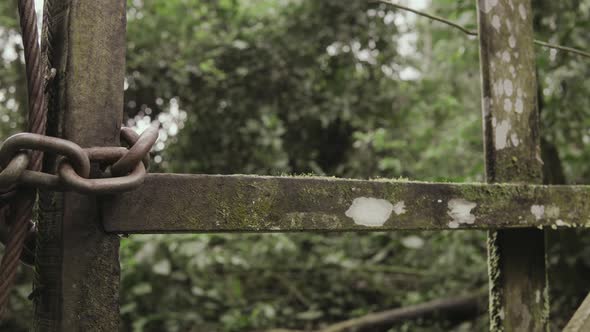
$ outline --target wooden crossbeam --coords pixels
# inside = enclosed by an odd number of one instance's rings
[[[140,188],[134,191],[113,196],[103,197],[101,201],[104,226],[107,232],[124,233],[240,232],[348,231],[478,229],[538,227],[587,227],[590,223],[590,186],[557,186],[502,184],[466,184],[414,182],[391,180],[359,180],[313,177],[273,177],[234,175],[207,175],[151,174]]]

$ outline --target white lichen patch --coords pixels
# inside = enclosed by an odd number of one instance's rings
[[[515,102],[514,106],[515,112],[519,114],[523,113],[524,109],[523,101],[522,98],[518,97]]]
[[[394,207],[388,200],[366,197],[359,197],[354,199],[352,204],[345,213],[346,216],[353,219],[355,224],[371,227],[378,227],[383,225],[390,217]]]
[[[556,225],[561,227],[565,226],[569,226],[570,225],[566,223],[562,220],[561,219],[557,219],[555,223]]]
[[[512,110],[512,102],[509,98],[505,98],[503,108],[505,112],[511,112]]]
[[[482,9],[485,13],[489,13],[498,3],[498,0],[485,0],[483,4]]]
[[[484,97],[483,101],[484,115],[489,115],[491,107],[491,98],[487,97]]]
[[[527,17],[527,13],[525,8],[523,4],[519,4],[518,8],[520,16],[524,21]]]
[[[404,201],[400,201],[393,205],[393,210],[396,215],[400,215],[406,213],[405,204],[405,202]]]
[[[502,60],[505,62],[510,62],[511,58],[510,54],[509,52],[505,50],[502,54]]]
[[[536,303],[540,303],[541,301],[541,292],[540,290],[536,290],[535,293],[535,301]]]
[[[494,15],[492,18],[492,25],[495,29],[495,30],[499,32],[501,27],[500,17],[498,15]]]
[[[463,224],[474,224],[476,217],[470,211],[478,205],[473,202],[468,201],[464,199],[451,199],[448,203],[448,211],[447,213],[453,220],[449,222],[448,226],[451,228],[456,228]]]
[[[545,207],[542,205],[532,205],[531,208],[531,212],[535,217],[536,220],[539,220],[543,218],[545,213]]]
[[[506,148],[508,139],[508,133],[511,128],[510,122],[508,120],[504,120],[497,124],[495,128],[495,146],[496,150],[500,150]]]
[[[560,208],[554,205],[550,205],[545,208],[545,214],[547,218],[558,218],[560,214]]]
[[[512,76],[515,77],[516,75],[516,70],[514,66],[512,64],[509,68],[509,70]]]
[[[512,96],[513,92],[513,83],[511,80],[507,79],[506,78],[503,82],[504,93],[509,97]]]
[[[515,48],[516,44],[516,38],[512,35],[511,35],[508,40],[509,44],[509,45],[511,48]]]
[[[511,139],[512,146],[517,147],[520,143],[520,141],[516,133],[512,133],[510,136],[510,141]]]

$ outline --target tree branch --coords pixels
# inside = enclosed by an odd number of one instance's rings
[[[401,5],[395,3],[387,0],[371,0],[370,3],[383,3],[402,10],[408,11],[420,16],[425,17],[432,20],[437,21],[452,27],[459,30],[464,33],[468,35],[478,37],[478,32],[470,30],[463,26],[459,24],[438,16],[430,14],[414,9]],[[548,48],[559,50],[566,52],[573,53],[581,56],[590,58],[590,53],[585,51],[574,48],[546,42],[534,39],[535,44]]]
[[[402,321],[410,320],[438,315],[444,315],[448,318],[460,319],[463,320],[475,317],[485,312],[487,308],[487,289],[476,293],[452,298],[440,299],[434,300],[416,305],[379,312],[348,320],[329,326],[318,332],[342,332],[361,329],[373,328],[377,326],[389,326]]]

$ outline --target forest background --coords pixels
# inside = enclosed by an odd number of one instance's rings
[[[309,0],[129,0],[125,92],[126,124],[141,130],[156,118],[162,122],[161,137],[154,150],[153,172],[296,175],[307,174],[356,178],[403,178],[428,181],[484,182],[478,41],[450,27],[389,6],[362,1]],[[122,277],[121,310],[123,331],[260,331],[278,328],[309,330],[373,312],[479,292],[487,287],[486,242],[485,231],[336,234],[257,234],[135,235],[122,240],[121,255]],[[546,182],[590,185],[590,59],[537,46],[537,64]],[[561,328],[590,288],[590,242],[587,231],[549,231],[549,254],[553,329]],[[5,137],[23,129],[26,98],[23,59],[15,1],[0,2],[0,137]],[[583,49],[590,46],[590,0],[533,1],[536,39]],[[29,300],[33,271],[22,267],[7,319],[0,324],[1,331],[26,331],[32,319],[32,306]],[[447,18],[472,29],[477,29],[475,1],[458,0],[406,1],[405,5]],[[488,318],[484,313],[456,322],[443,316],[395,324],[390,331],[486,331]]]

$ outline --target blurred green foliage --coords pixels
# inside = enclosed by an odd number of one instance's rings
[[[360,178],[397,177],[434,181],[484,181],[477,41],[445,26],[385,6],[360,1],[314,0],[129,0],[128,5],[128,38],[125,110],[128,124],[138,126],[158,117],[163,123],[162,139],[156,148],[157,171],[194,173],[317,174]],[[487,285],[485,235],[481,232],[342,234],[237,234],[133,236],[122,241],[122,281],[121,310],[123,331],[247,331],[273,328],[310,329],[363,314],[476,291]],[[543,138],[557,147],[567,177],[572,184],[590,182],[589,60],[537,47],[541,89]],[[552,274],[554,327],[560,327],[590,286],[581,277],[589,272],[588,247],[575,233],[553,233],[550,261],[556,272]],[[21,127],[25,98],[14,6],[8,2],[0,5],[0,41],[4,49],[0,63],[0,131],[5,136]],[[580,48],[589,46],[590,0],[555,1],[543,0],[534,2],[536,38]],[[475,29],[476,14],[473,0],[427,2],[426,10]],[[32,316],[26,301],[30,273],[22,273],[20,285],[11,302],[11,315],[2,328],[12,331],[25,330]],[[487,316],[452,327],[445,321],[406,322],[392,331],[486,330]]]

